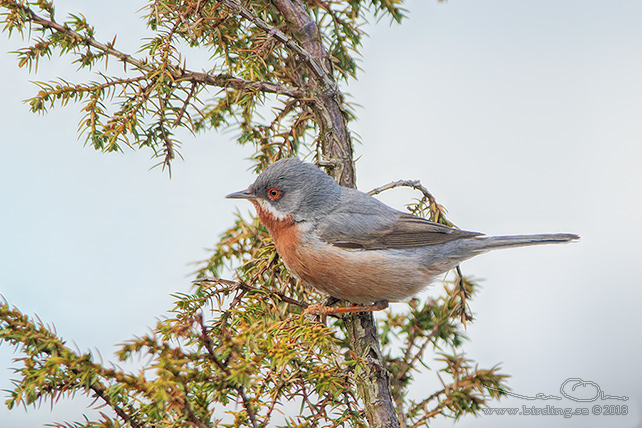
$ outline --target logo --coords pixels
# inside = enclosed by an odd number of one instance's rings
[[[629,410],[627,405],[613,404],[600,404],[596,403],[589,407],[559,407],[550,404],[540,407],[533,405],[517,407],[490,407],[480,409],[486,415],[504,415],[513,416],[517,415],[532,416],[553,416],[558,415],[568,418],[579,416],[598,415],[627,415]],[[561,395],[538,393],[533,396],[524,395],[504,390],[486,386],[488,388],[506,395],[524,400],[534,401],[560,400],[564,398],[580,403],[586,403],[607,400],[613,400],[628,401],[630,397],[606,394],[597,383],[579,378],[567,378],[560,386],[559,391]]]
[[[560,385],[560,393],[566,398],[578,402],[592,402],[598,400],[605,400],[612,399],[624,401],[628,401],[630,397],[622,396],[615,396],[605,394],[597,383],[590,381],[586,381],[580,378],[568,378]],[[562,397],[555,395],[548,395],[539,393],[532,397],[514,393],[506,390],[493,388],[485,385],[489,389],[497,391],[510,396],[526,400],[562,400]]]

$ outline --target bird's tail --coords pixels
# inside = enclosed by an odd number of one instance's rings
[[[473,239],[477,242],[479,252],[493,249],[504,248],[538,245],[557,243],[565,243],[580,239],[579,235],[563,233],[559,233],[557,234],[516,235],[512,236],[480,236]]]

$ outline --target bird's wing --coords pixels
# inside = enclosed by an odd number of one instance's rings
[[[319,220],[317,224],[317,232],[322,240],[338,247],[352,249],[376,250],[381,249],[397,249],[431,245],[464,238],[470,238],[481,235],[480,233],[465,231],[448,227],[410,214],[397,211],[373,198],[367,199],[359,198],[351,208],[348,204],[346,209],[336,211]]]

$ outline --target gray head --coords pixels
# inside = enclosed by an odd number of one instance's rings
[[[248,189],[225,196],[227,197],[254,200],[262,207],[271,211],[275,216],[279,217],[294,214],[296,220],[304,220],[314,218],[324,214],[331,210],[341,193],[341,187],[328,175],[312,164],[303,162],[297,158],[287,158],[275,162],[262,172]]]

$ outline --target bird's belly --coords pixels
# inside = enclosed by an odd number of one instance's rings
[[[393,301],[403,301],[418,293],[430,283],[435,274],[422,269],[412,251],[384,250],[345,250],[319,241],[298,246],[297,251],[280,251],[280,254],[288,268],[303,281],[326,294],[355,303],[366,304],[381,300]]]

